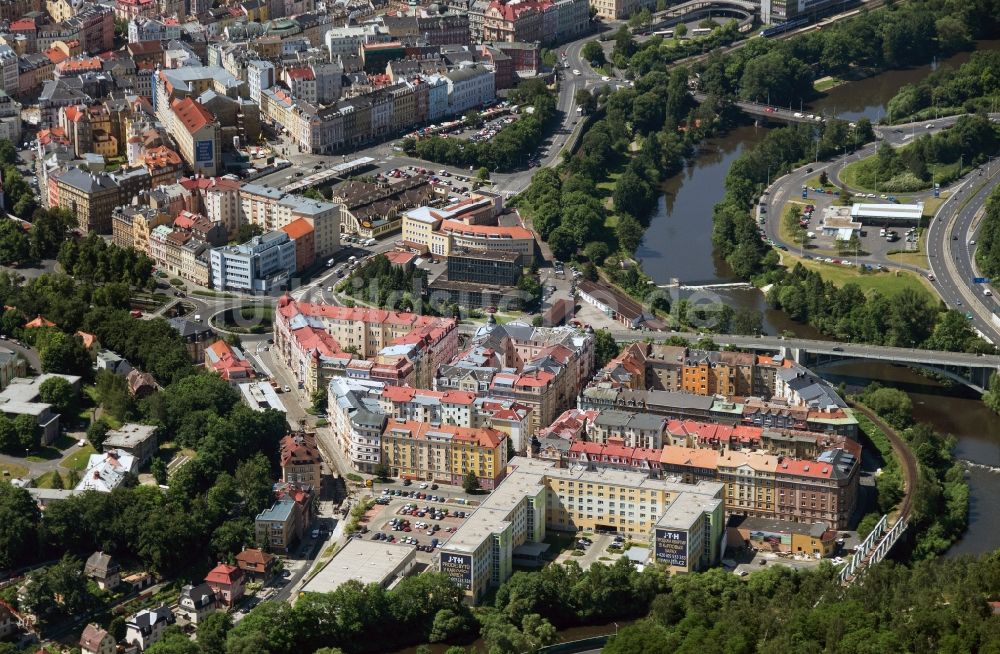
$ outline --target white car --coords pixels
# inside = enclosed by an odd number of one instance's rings
[[[577,76],[581,75],[581,74],[580,70],[576,69],[573,69],[573,74]]]
[[[291,389],[289,385],[284,385],[283,388],[283,392],[287,393],[291,391]]]
[[[803,116],[803,114],[799,112],[795,112],[794,115],[794,117],[798,118],[802,118]]]
[[[607,82],[608,82],[612,79],[608,76],[602,76],[602,81]]]
[[[424,489],[428,488],[428,484],[426,483],[421,483],[419,486],[420,489]]]

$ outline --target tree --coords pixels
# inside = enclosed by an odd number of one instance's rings
[[[328,395],[325,389],[317,389],[312,395],[311,399],[313,412],[319,415],[325,414],[328,404]]]
[[[678,23],[674,28],[674,34],[676,38],[683,38],[687,33],[687,26],[683,23]]]
[[[87,439],[96,451],[101,451],[103,443],[109,430],[107,423],[102,420],[96,420],[89,425],[86,431]]]
[[[472,494],[478,492],[480,489],[480,485],[479,480],[474,471],[469,470],[463,478],[463,488],[466,493]]]
[[[35,416],[28,414],[20,414],[14,420],[14,427],[18,437],[20,444],[25,450],[30,451],[37,449],[40,444],[40,429]]]
[[[571,232],[564,227],[558,227],[549,234],[548,244],[556,258],[560,260],[566,260],[573,256],[577,248],[576,240]]]
[[[224,654],[227,636],[233,625],[232,617],[227,612],[212,612],[199,623],[197,631],[197,642],[203,654]]]
[[[263,235],[263,229],[260,225],[253,223],[247,223],[239,227],[236,242],[243,243],[249,241],[255,236]]]
[[[574,96],[574,100],[578,107],[580,107],[585,114],[592,114],[597,108],[597,100],[593,93],[586,89],[578,89]]]
[[[593,66],[598,67],[604,65],[606,60],[603,48],[598,41],[589,41],[581,48],[581,56]]]
[[[863,402],[887,422],[897,428],[904,428],[913,423],[912,410],[912,401],[906,393],[898,389],[882,387],[876,382],[867,387],[861,397]]]
[[[89,378],[91,371],[91,363],[90,356],[79,337],[67,335],[61,332],[54,332],[40,349],[40,357],[43,372],[50,372],[79,375]]]
[[[204,654],[198,644],[191,640],[179,627],[171,626],[166,629],[161,639],[149,646],[145,651],[148,654]]]
[[[636,251],[642,241],[644,234],[644,230],[639,221],[629,215],[621,215],[616,226],[616,235],[622,251],[631,255]]]
[[[5,483],[0,483],[0,569],[9,569],[34,559],[37,553],[40,512],[28,491]]]
[[[595,354],[595,368],[601,369],[621,352],[621,348],[610,331],[606,329],[600,329],[594,332],[595,340],[594,350]]]
[[[70,414],[74,413],[73,409],[76,399],[76,392],[70,383],[64,377],[53,377],[46,380],[39,385],[39,396],[42,402],[53,405],[54,411],[68,418]]]
[[[153,459],[150,471],[158,485],[166,485],[168,481],[168,471],[166,463],[160,458],[158,457]]]
[[[826,187],[829,183],[829,178],[827,172],[824,170],[820,172],[819,181],[821,187]]]

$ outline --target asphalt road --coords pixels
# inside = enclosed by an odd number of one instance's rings
[[[927,244],[932,270],[936,278],[934,285],[949,307],[966,312],[975,328],[994,344],[1000,344],[1000,324],[993,321],[999,307],[996,297],[986,297],[982,291],[988,286],[973,283],[973,278],[977,276],[974,264],[973,228],[977,215],[981,210],[988,196],[1000,181],[1000,166],[993,165],[988,178],[985,168],[981,178],[977,171],[967,178],[964,185],[966,190],[958,191],[942,205],[937,217],[932,223],[927,238]],[[974,194],[971,198],[967,197],[970,192]]]

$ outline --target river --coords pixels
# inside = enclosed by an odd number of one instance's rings
[[[749,125],[736,128],[723,136],[706,141],[680,174],[664,181],[662,195],[638,253],[645,271],[660,285],[677,280],[687,284],[724,283],[738,281],[730,268],[713,251],[711,240],[712,207],[723,197],[725,177],[733,160],[764,137],[768,129]],[[981,553],[1000,547],[1000,530],[996,530],[987,515],[990,508],[1000,503],[1000,473],[979,466],[1000,467],[1000,419],[984,407],[975,394],[965,388],[947,388],[907,368],[855,363],[831,367],[826,373],[846,376],[846,380],[863,385],[867,380],[876,379],[898,385],[912,395],[917,420],[930,423],[939,431],[957,437],[956,456],[977,465],[970,466],[970,526],[963,539],[949,553]],[[827,111],[852,120],[865,115],[876,123],[886,112],[886,104],[902,86],[919,81],[940,64],[957,67],[969,59],[971,52],[963,52],[929,65],[884,73],[836,87],[811,105],[812,111]],[[753,290],[696,291],[692,298],[757,309],[763,312],[765,332],[772,334],[788,331],[807,338],[821,337],[812,327],[791,322],[784,313],[768,309],[760,291]],[[980,41],[976,47],[986,50],[1000,49],[1000,40]]]

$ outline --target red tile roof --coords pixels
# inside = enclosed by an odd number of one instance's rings
[[[174,112],[177,116],[181,123],[189,133],[193,134],[207,125],[215,121],[214,116],[199,103],[189,97],[181,100],[174,100],[172,107]]]
[[[240,582],[243,576],[243,572],[237,567],[220,563],[206,575],[205,580],[208,584],[227,585],[231,585]]]
[[[292,240],[299,239],[314,231],[313,225],[303,218],[299,218],[281,228]]]

